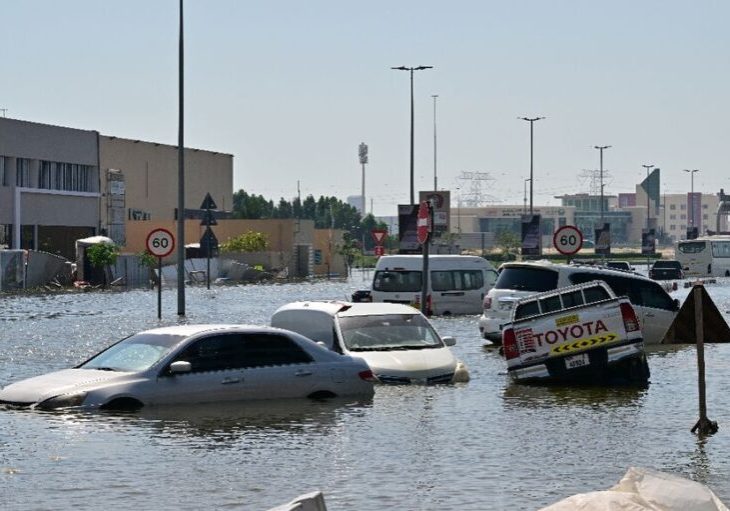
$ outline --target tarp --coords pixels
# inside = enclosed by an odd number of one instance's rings
[[[578,494],[541,509],[540,511],[727,511],[729,510],[708,487],[700,483],[674,475],[644,468],[631,467],[619,482],[608,490]]]
[[[725,343],[730,342],[730,328],[703,285],[697,283],[691,290],[664,337],[662,344],[696,344],[695,297],[695,289],[699,288],[702,302],[702,317],[704,336],[704,343]]]

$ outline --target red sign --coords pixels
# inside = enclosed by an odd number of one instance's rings
[[[384,240],[387,235],[387,230],[385,229],[372,229],[371,232],[372,237],[378,246],[382,245]]]
[[[374,247],[374,255],[378,257],[383,256],[384,254],[384,246],[380,245],[378,245]]]
[[[428,240],[429,235],[431,231],[431,221],[428,201],[422,201],[419,207],[417,219],[417,241],[421,244],[425,244]]]

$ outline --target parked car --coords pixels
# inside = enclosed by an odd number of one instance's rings
[[[628,261],[609,260],[604,264],[608,268],[615,269],[625,271],[633,271],[634,269]]]
[[[658,260],[654,262],[649,271],[649,277],[655,280],[666,280],[683,279],[684,275],[680,261],[674,260]]]
[[[271,318],[271,325],[295,331],[325,345],[332,350],[364,359],[380,382],[398,384],[422,383],[427,384],[463,382],[470,378],[465,365],[456,359],[449,348],[457,341],[452,337],[440,337],[427,318],[418,310],[408,305],[388,303],[358,303],[335,301],[309,301],[290,303],[278,309]]]
[[[297,333],[268,327],[237,325],[183,325],[143,331],[119,341],[78,366],[13,383],[0,389],[0,405],[46,409],[77,407],[96,409],[135,409],[155,405],[279,398],[354,396],[372,396],[374,379],[371,369],[361,360],[332,352]]]
[[[502,326],[508,322],[515,302],[520,299],[538,293],[595,280],[603,280],[611,287],[617,296],[627,296],[634,307],[642,327],[642,331],[645,344],[656,344],[660,343],[679,310],[679,302],[673,299],[660,284],[640,274],[587,265],[561,264],[544,261],[533,262],[510,262],[501,264],[499,278],[484,300],[483,312],[479,320],[479,330],[484,338],[495,343],[502,343]]]

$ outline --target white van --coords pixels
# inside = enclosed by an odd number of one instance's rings
[[[435,315],[466,314],[477,314],[481,312],[483,299],[497,278],[497,272],[490,262],[481,257],[464,255],[429,255],[429,274],[427,295],[429,303],[426,310]],[[380,257],[376,265],[371,292],[372,301],[407,304],[420,308],[422,285],[423,255],[391,255]]]
[[[601,280],[607,283],[617,296],[627,296],[634,307],[640,322],[645,344],[659,344],[673,321],[679,309],[679,301],[673,299],[661,285],[645,276],[635,273],[587,265],[559,264],[545,261],[511,262],[501,264],[499,278],[484,300],[483,313],[479,320],[479,330],[484,338],[495,343],[501,343],[503,325],[509,322],[513,307],[518,300],[538,293],[595,280]]]
[[[392,384],[409,384],[418,383],[429,384],[465,382],[469,380],[469,373],[464,363],[457,360],[449,348],[457,341],[452,337],[440,337],[427,318],[419,311],[407,305],[376,303],[357,303],[333,301],[291,302],[281,307],[271,316],[271,326],[294,331],[324,345],[333,351],[364,359],[380,382]]]

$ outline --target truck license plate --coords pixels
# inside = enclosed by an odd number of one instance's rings
[[[585,354],[580,354],[566,357],[565,360],[566,368],[571,369],[589,365],[589,357],[587,353],[583,353]]]

